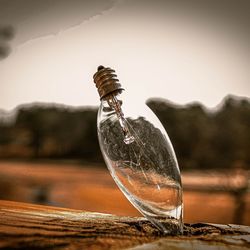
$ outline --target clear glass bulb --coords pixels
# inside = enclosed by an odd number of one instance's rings
[[[183,214],[182,187],[179,168],[173,148],[168,136],[163,126],[155,115],[145,104],[141,105],[136,102],[127,101],[120,93],[122,91],[117,91],[109,94],[102,98],[100,107],[98,113],[98,137],[101,150],[107,166],[114,180],[120,189],[131,203],[149,220],[165,234],[178,234],[182,233],[183,227]]]

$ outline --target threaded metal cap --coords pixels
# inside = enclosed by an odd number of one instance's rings
[[[124,90],[118,80],[114,70],[110,68],[106,68],[103,66],[99,66],[96,73],[94,74],[93,79],[94,77],[94,82],[98,91],[100,98],[101,99],[107,95],[113,92],[118,92]]]

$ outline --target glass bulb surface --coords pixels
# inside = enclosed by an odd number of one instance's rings
[[[128,105],[120,95],[110,95],[102,100],[98,114],[98,137],[101,150],[108,168],[114,180],[120,189],[131,203],[148,219],[163,232],[167,234],[177,234],[182,233],[183,228],[182,215],[183,208],[182,195],[182,188],[179,168],[173,148],[166,132],[158,119],[150,109],[144,104],[142,109],[140,105]]]

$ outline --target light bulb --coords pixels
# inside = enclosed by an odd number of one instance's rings
[[[135,208],[165,234],[180,234],[183,230],[183,214],[182,187],[180,173],[174,150],[167,134],[163,126],[155,115],[145,104],[141,105],[137,102],[131,102],[122,96],[123,89],[117,78],[114,70],[100,66],[94,76],[94,80],[100,96],[101,102],[98,113],[97,125],[99,144],[106,164],[114,180],[120,189]]]

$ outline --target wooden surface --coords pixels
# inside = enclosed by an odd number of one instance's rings
[[[76,210],[42,206],[29,204],[6,201],[0,201],[0,249],[132,249],[136,250],[147,249],[208,249],[236,249],[249,249],[250,245],[250,228],[246,226],[205,224],[201,223],[193,224],[186,224],[184,228],[184,234],[181,236],[164,236],[156,229],[145,218],[120,217],[104,214],[87,212]]]

